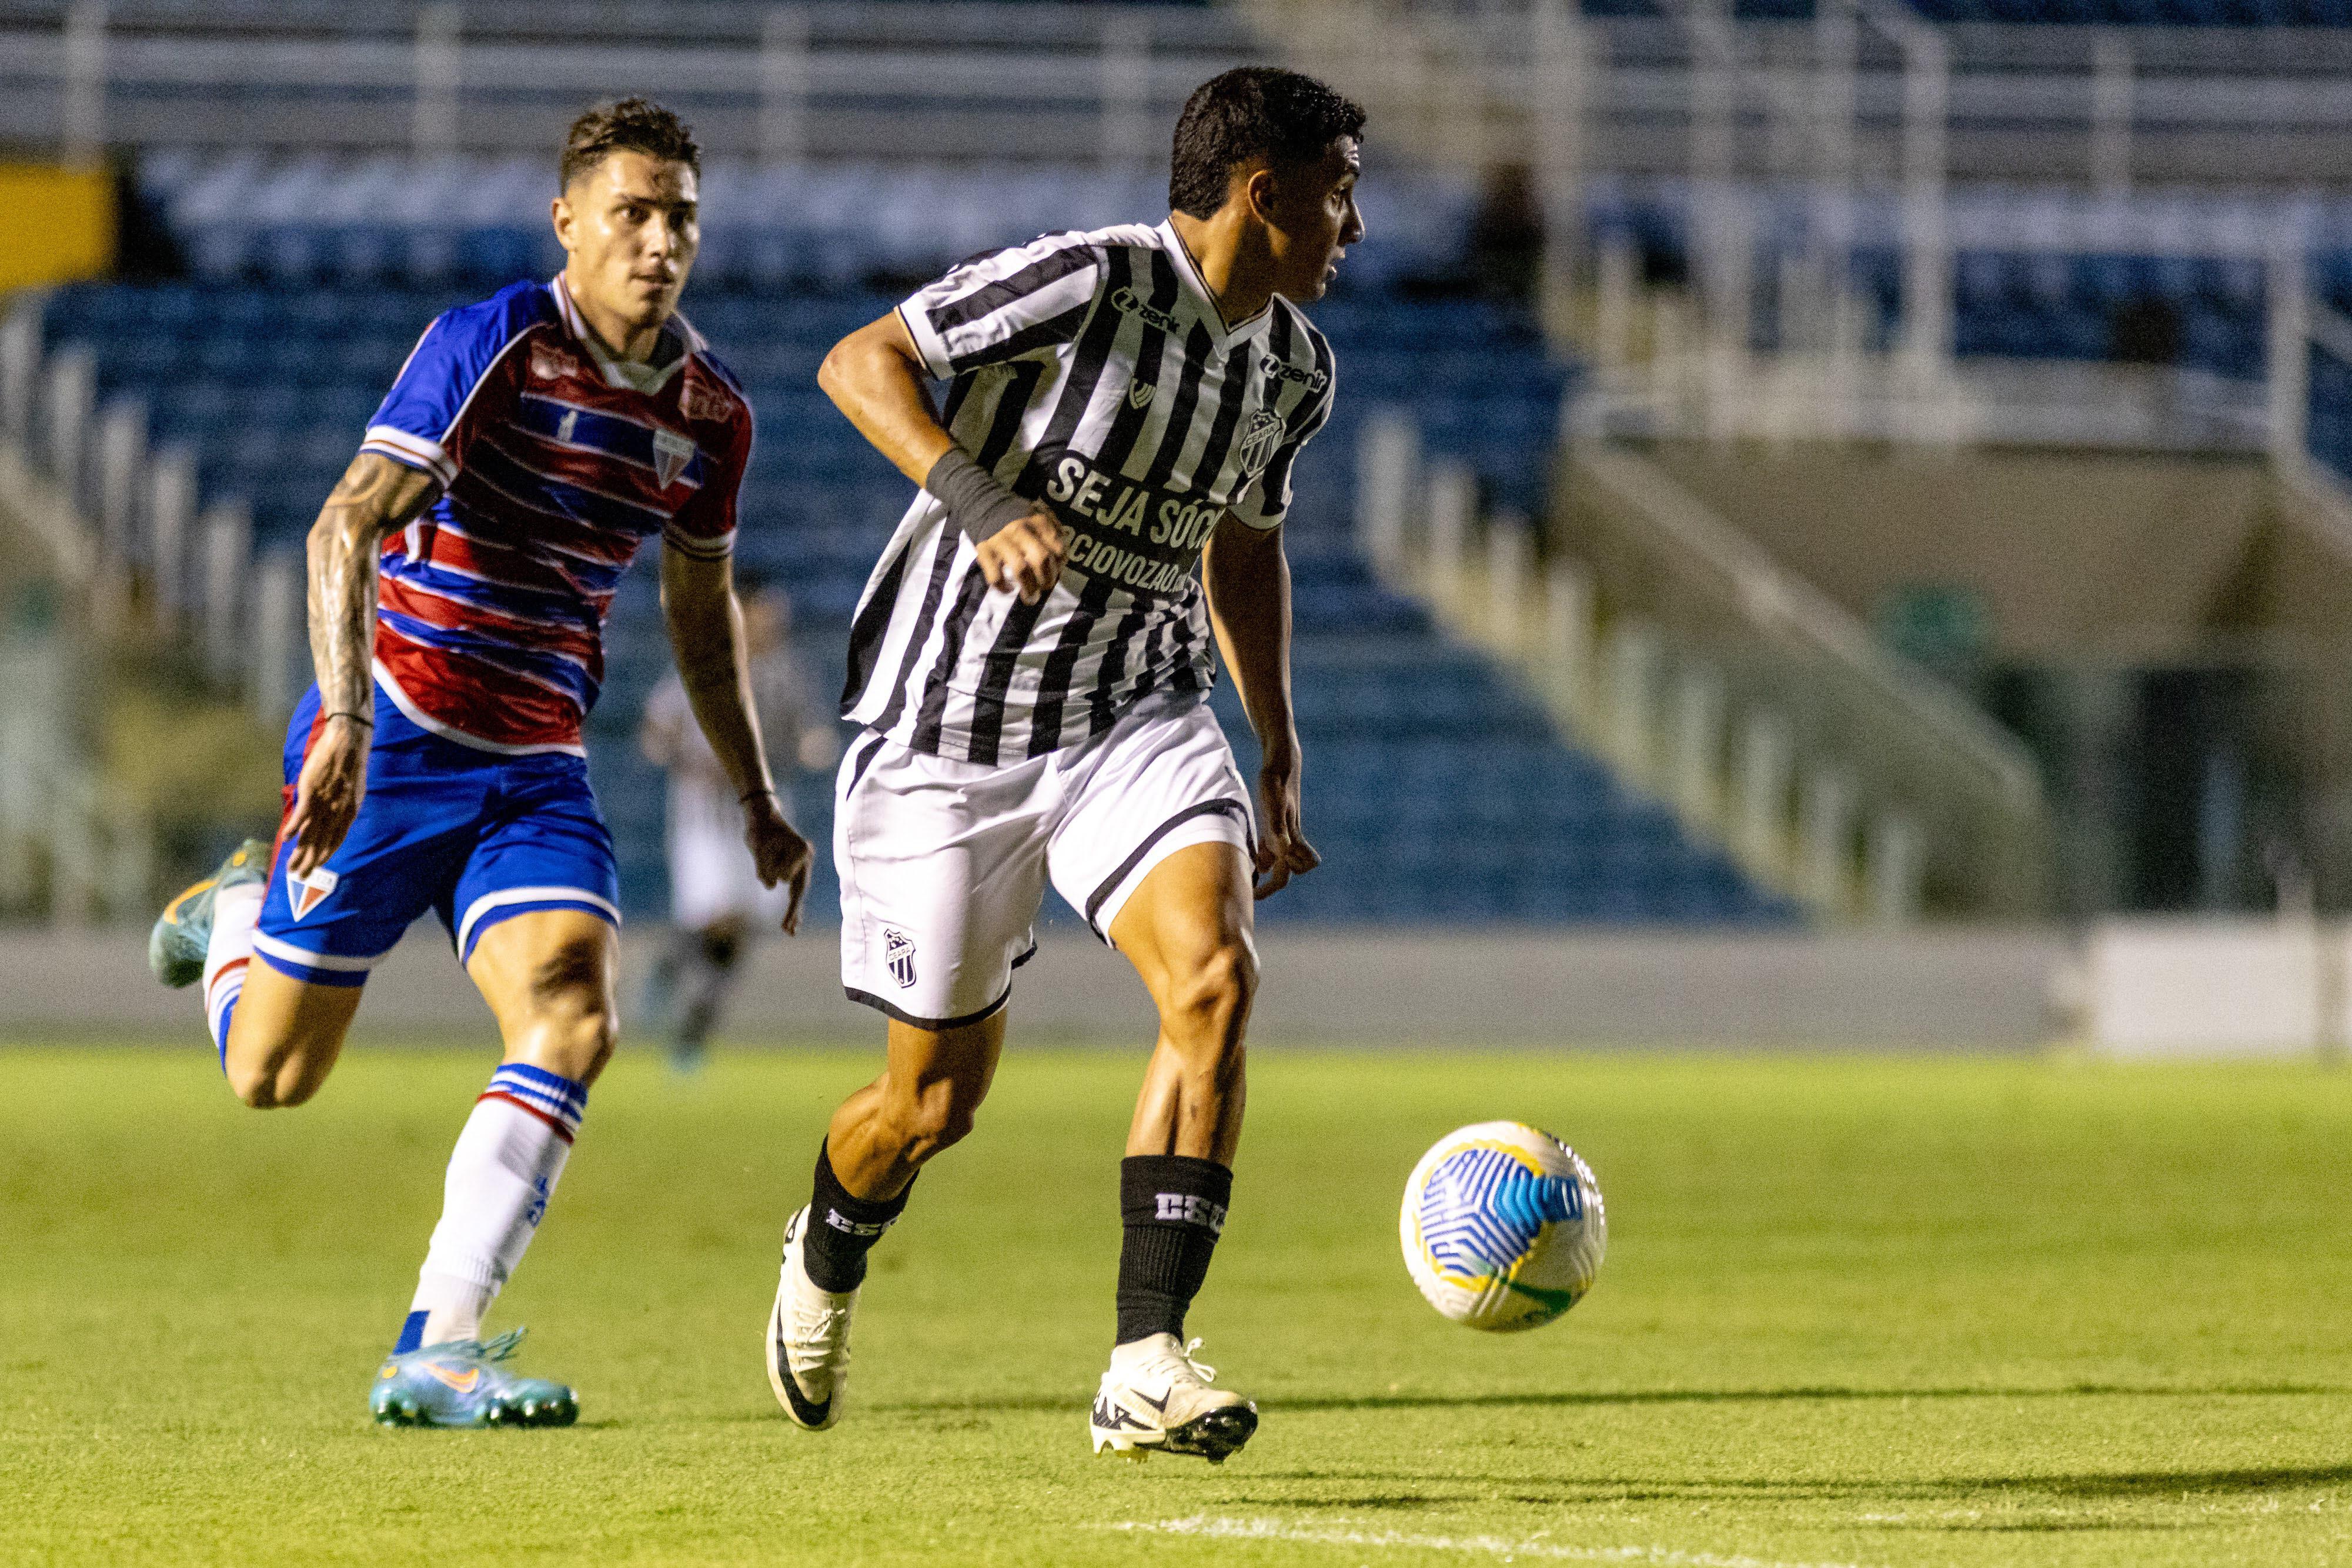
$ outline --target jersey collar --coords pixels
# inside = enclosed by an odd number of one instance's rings
[[[565,277],[560,273],[551,282],[563,324],[595,364],[607,386],[647,395],[657,395],[699,345],[699,335],[680,317],[674,314],[657,337],[653,363],[623,361],[612,355],[587,326],[570,294]]]
[[[1221,349],[1254,338],[1265,329],[1272,315],[1272,297],[1261,310],[1241,323],[1227,328],[1213,294],[1202,279],[1194,259],[1171,218],[1155,226],[1183,285],[1192,295],[1216,347]]]

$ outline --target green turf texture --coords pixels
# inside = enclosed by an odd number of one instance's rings
[[[0,1052],[0,1562],[1187,1563],[2295,1563],[2352,1561],[2352,1082],[2319,1066],[2122,1068],[2079,1061],[1259,1053],[1231,1223],[1192,1324],[1206,1358],[1265,1412],[1258,1438],[1222,1469],[1165,1456],[1136,1469],[1087,1452],[1085,1411],[1107,1351],[1117,1239],[1115,1167],[1139,1063],[1133,1052],[1012,1054],[973,1138],[933,1166],[874,1261],[846,1424],[823,1436],[793,1430],[775,1409],[757,1360],[781,1221],[802,1198],[824,1115],[874,1065],[866,1052],[737,1055],[686,1084],[628,1052],[604,1079],[546,1227],[491,1326],[532,1325],[520,1366],[579,1385],[583,1422],[567,1432],[380,1431],[362,1408],[437,1208],[445,1153],[491,1064],[486,1056],[355,1050],[313,1106],[259,1115],[236,1106],[202,1048]],[[1395,1241],[1401,1183],[1424,1145],[1456,1124],[1506,1115],[1546,1125],[1590,1156],[1608,1200],[1611,1249],[1594,1294],[1560,1322],[1528,1334],[1485,1337],[1440,1321],[1410,1286]]]

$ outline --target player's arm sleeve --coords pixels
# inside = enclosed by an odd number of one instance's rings
[[[495,301],[446,312],[426,328],[370,423],[361,448],[429,475],[446,488],[455,480],[462,462],[459,423],[529,325]]]
[[[898,313],[930,372],[942,380],[1074,340],[1087,317],[1103,273],[1101,252],[1080,234],[1056,235],[961,263],[899,305]]]
[[[705,560],[726,559],[733,550],[738,524],[740,489],[748,466],[753,438],[752,420],[747,406],[730,428],[729,445],[709,458],[701,486],[674,517],[664,531],[665,545],[688,556]]]
[[[1293,415],[1290,425],[1273,458],[1228,508],[1241,521],[1262,531],[1281,527],[1292,502],[1294,465],[1299,453],[1329,419],[1336,392],[1336,381],[1327,361],[1324,372],[1328,382],[1319,396],[1307,401]]]

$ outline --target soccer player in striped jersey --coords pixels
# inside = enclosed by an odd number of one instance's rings
[[[766,1352],[772,1385],[793,1421],[818,1429],[838,1418],[853,1312],[869,1249],[902,1210],[919,1166],[967,1133],[998,1061],[1013,970],[1034,950],[1031,926],[1048,879],[1139,971],[1161,1018],[1121,1166],[1117,1343],[1089,1418],[1093,1447],[1140,1458],[1155,1448],[1222,1460],[1255,1432],[1255,1406],[1209,1384],[1183,1329],[1226,1214],[1243,1111],[1243,1036],[1256,979],[1252,904],[1318,863],[1299,825],[1300,755],[1288,692],[1289,578],[1280,539],[1298,452],[1329,417],[1335,378],[1330,349],[1304,315],[1363,230],[1354,200],[1362,110],[1313,79],[1280,69],[1228,71],[1192,94],[1175,131],[1168,220],[1044,238],[965,263],[833,350],[819,380],[865,436],[921,487],[871,576],[854,622],[844,715],[865,725],[839,771],[835,852],[843,887],[845,986],[889,1019],[886,1071],[837,1110],[817,1160],[813,1199],[790,1220]],[[1215,664],[1220,647],[1264,750],[1257,816],[1206,697]],[[930,404],[931,379],[950,383],[943,411]]]
[[[285,749],[285,811],[274,847],[251,843],[165,911],[150,950],[160,978],[179,986],[202,977],[207,1019],[232,1089],[255,1108],[300,1105],[331,1070],[371,967],[428,908],[437,915],[501,1029],[505,1056],[458,1137],[411,1311],[370,1395],[376,1419],[399,1425],[569,1424],[578,1412],[572,1389],[504,1369],[520,1331],[484,1343],[480,1322],[541,1223],[614,1038],[615,870],[613,845],[588,785],[580,729],[603,678],[602,626],[620,577],[644,541],[659,535],[668,630],[691,706],[742,806],[743,831],[761,878],[792,888],[784,927],[795,927],[811,849],[781,811],[751,709],[730,563],[739,487],[752,439],[751,411],[738,384],[675,308],[698,246],[698,151],[686,127],[661,107],[634,99],[583,115],[567,137],[551,216],[568,261],[553,281],[521,283],[433,320],[403,369],[310,536],[310,637],[318,681],[295,712]]]

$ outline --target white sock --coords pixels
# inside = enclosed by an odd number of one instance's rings
[[[226,1041],[233,1011],[241,992],[253,949],[254,934],[266,895],[266,883],[240,883],[215,893],[214,919],[204,971],[202,991],[208,1028],[225,1068]]]
[[[453,1150],[445,1184],[445,1207],[431,1240],[399,1346],[403,1351],[453,1340],[479,1338],[482,1317],[525,1253],[560,1177],[586,1104],[586,1089],[577,1082],[521,1063],[501,1065],[469,1117]]]

